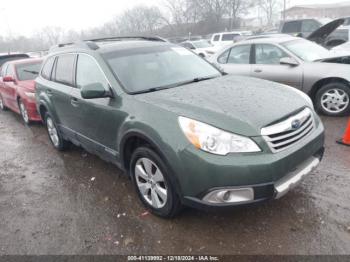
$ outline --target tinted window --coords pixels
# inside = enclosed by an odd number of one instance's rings
[[[217,69],[204,60],[183,47],[168,45],[160,46],[145,47],[121,52],[119,51],[110,52],[103,55],[107,61],[114,73],[119,79],[127,91],[132,92],[141,92],[153,88],[168,88],[175,87],[185,82],[192,81],[197,78],[218,77],[221,75]]]
[[[257,44],[256,47],[256,64],[280,64],[280,59],[284,57],[289,57],[289,55],[287,54],[282,50],[276,46],[268,44]]]
[[[219,41],[220,37],[220,35],[215,35],[213,39],[213,41]]]
[[[228,63],[239,64],[249,64],[250,62],[250,45],[241,45],[231,48],[231,50],[228,59]]]
[[[54,63],[55,57],[50,57],[46,60],[41,72],[42,77],[49,80],[51,79],[51,75],[52,69]]]
[[[301,21],[289,21],[291,22],[286,22],[283,27],[282,32],[283,33],[292,33],[301,32],[301,25],[302,25]]]
[[[306,20],[302,22],[302,32],[312,32],[316,30],[320,27],[319,23],[315,22],[317,21],[311,20]]]
[[[223,34],[222,39],[222,41],[233,41],[235,38],[236,37],[240,35],[236,34]]]
[[[86,55],[79,55],[78,58],[77,66],[76,83],[78,88],[80,88],[87,85],[99,83],[103,85],[106,90],[110,89],[109,88],[109,85],[104,75],[104,74],[99,67],[94,59]]]
[[[65,54],[67,55],[60,55],[57,60],[56,65],[56,69],[55,80],[58,82],[69,85],[73,85],[74,65],[75,55],[69,54]]]
[[[41,62],[36,62],[34,63],[22,64],[18,64],[16,67],[17,74],[18,80],[22,81],[27,80],[34,80],[38,75],[40,70],[41,64]]]

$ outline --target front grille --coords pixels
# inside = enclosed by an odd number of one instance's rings
[[[269,146],[273,153],[279,152],[288,148],[292,146],[299,141],[303,140],[306,137],[315,130],[315,122],[314,117],[312,111],[308,108],[307,108],[297,114],[292,116],[285,120],[278,123],[261,129],[261,134]]]

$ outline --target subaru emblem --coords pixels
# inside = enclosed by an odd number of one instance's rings
[[[296,129],[298,129],[301,125],[301,121],[297,119],[295,120],[293,120],[291,124],[291,128],[295,130]]]

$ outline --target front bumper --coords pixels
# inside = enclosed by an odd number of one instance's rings
[[[260,154],[234,155],[224,157],[220,157],[200,152],[201,157],[195,156],[187,151],[182,160],[183,167],[189,172],[180,181],[186,180],[182,184],[182,191],[183,195],[182,200],[184,205],[190,206],[201,209],[229,207],[254,203],[281,197],[301,182],[303,178],[313,170],[319,163],[323,157],[324,149],[324,129],[321,123],[314,132],[309,137],[292,148],[275,154],[266,152]],[[236,190],[238,189],[252,189],[254,193],[252,199],[247,198],[248,191],[242,193],[244,201],[239,201],[242,197],[232,197],[239,200],[235,202],[221,203],[212,203],[205,201],[208,194],[216,190]]]
[[[299,166],[292,172],[288,174],[284,177],[274,183],[252,185],[233,187],[229,187],[213,188],[202,194],[198,197],[184,197],[184,204],[195,208],[204,210],[228,207],[237,206],[247,205],[261,202],[272,199],[278,199],[282,197],[286,194],[291,190],[300,184],[304,178],[308,175],[318,166],[322,159],[324,151],[324,148],[321,148],[315,155],[311,157]],[[253,198],[248,200],[248,199],[241,201],[226,203],[211,203],[203,200],[212,192],[217,191],[222,191],[241,190],[243,189],[251,189],[253,192]]]

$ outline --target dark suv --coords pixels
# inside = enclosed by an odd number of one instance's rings
[[[73,143],[117,165],[130,175],[141,200],[153,213],[165,217],[174,216],[183,204],[197,208],[222,207],[253,203],[282,196],[298,183],[317,166],[323,156],[324,128],[314,110],[311,100],[303,93],[290,87],[258,79],[223,75],[218,69],[186,49],[154,37],[135,37],[92,40],[74,44],[60,45],[51,50],[37,79],[36,96],[38,110],[45,121],[51,142],[59,150],[66,149],[69,143]]]

